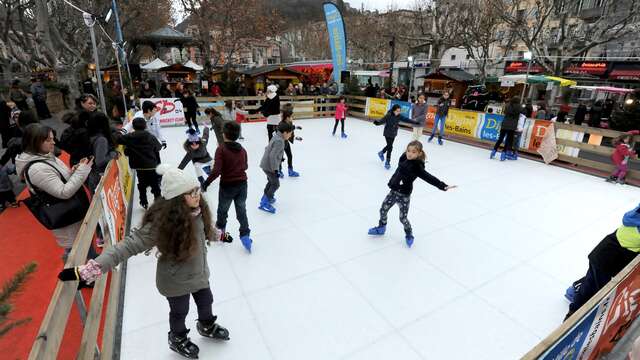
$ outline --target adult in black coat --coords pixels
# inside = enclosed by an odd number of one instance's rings
[[[386,152],[386,157],[385,168],[390,169],[390,160],[394,141],[397,135],[400,122],[404,122],[406,123],[420,125],[421,121],[413,121],[413,120],[401,115],[401,107],[396,103],[387,114],[381,119],[374,121],[375,126],[385,124],[383,134],[386,141],[386,146],[377,154],[381,161],[384,161],[384,155]]]
[[[580,103],[577,109],[574,117],[574,121],[575,125],[580,125],[584,122],[587,111],[587,108],[584,102],[580,102]]]
[[[504,111],[504,118],[501,127],[498,139],[495,144],[490,156],[491,160],[494,158],[501,144],[504,142],[504,149],[499,160],[503,161],[506,160],[508,156],[512,151],[514,135],[517,128],[520,115],[523,113],[524,109],[520,103],[520,98],[516,96],[511,98]]]
[[[600,127],[602,116],[603,109],[602,102],[603,101],[599,100],[592,105],[590,110],[589,111],[590,118],[589,119],[589,126],[592,127]]]
[[[182,95],[181,101],[183,105],[184,111],[184,115],[189,129],[194,128],[197,134],[201,133],[200,132],[196,118],[198,111],[199,106],[195,97],[190,89],[185,89]]]

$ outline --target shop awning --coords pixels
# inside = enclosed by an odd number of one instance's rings
[[[516,75],[504,75],[499,78],[501,82],[505,81],[509,81],[517,83],[540,84],[546,84],[551,82],[557,84],[561,86],[570,86],[575,85],[578,83],[575,81],[554,76],[538,75],[514,74]]]
[[[610,79],[615,80],[636,81],[640,81],[640,65],[635,68],[620,65],[615,67],[611,72],[609,76]]]
[[[574,89],[579,89],[600,92],[606,92],[623,94],[635,92],[634,91],[633,89],[622,88],[607,86],[583,86],[576,85],[570,87]]]
[[[560,84],[561,87],[578,85],[577,84],[577,82],[573,80],[563,78],[559,77],[551,76],[544,76],[548,79],[555,81],[555,82]]]

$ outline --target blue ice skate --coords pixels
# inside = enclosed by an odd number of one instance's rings
[[[382,225],[384,226],[379,226],[371,228],[368,230],[368,234],[371,235],[384,235],[386,231],[386,226]]]

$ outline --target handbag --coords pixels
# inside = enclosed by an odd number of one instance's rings
[[[41,224],[50,230],[62,228],[83,220],[89,208],[90,201],[83,187],[80,187],[76,193],[69,199],[60,199],[48,194],[34,186],[31,182],[28,173],[30,166],[39,162],[44,163],[52,167],[59,175],[63,183],[68,183],[62,174],[56,167],[44,160],[36,160],[27,164],[24,171],[26,181],[30,186],[30,197],[22,201]]]

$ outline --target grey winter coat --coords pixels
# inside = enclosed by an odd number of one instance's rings
[[[267,172],[274,172],[280,169],[280,165],[283,158],[285,142],[281,132],[275,131],[271,140],[265,149],[265,151],[260,163],[260,167]]]
[[[194,230],[198,240],[197,249],[189,259],[181,262],[167,260],[160,257],[157,262],[156,273],[156,285],[159,292],[166,297],[173,297],[185,295],[195,292],[201,289],[209,287],[209,280],[210,272],[207,260],[207,249],[202,214],[194,219]],[[152,224],[150,223],[139,229],[134,231],[122,241],[107,249],[94,260],[100,264],[103,272],[107,272],[120,263],[135,255],[151,249],[156,245],[157,238]]]
[[[428,108],[428,106],[425,101],[425,103],[417,103],[413,104],[412,113],[412,119],[419,124],[416,125],[419,126],[425,127],[426,125],[426,119]]]
[[[36,160],[46,160],[48,164],[38,163],[32,165],[29,169],[29,177],[32,183],[27,183],[29,190],[33,192],[32,185],[52,196],[59,199],[69,199],[78,191],[83,191],[81,188],[91,171],[91,167],[84,165],[79,165],[73,172],[59,159],[52,154],[42,155],[36,155],[23,152],[16,157],[16,170],[21,179],[24,179],[24,169],[29,162]],[[72,246],[81,224],[81,221],[66,227],[51,230],[56,238],[58,245],[66,249]],[[52,165],[61,172],[67,182],[65,183],[61,180],[59,175],[48,163]]]

